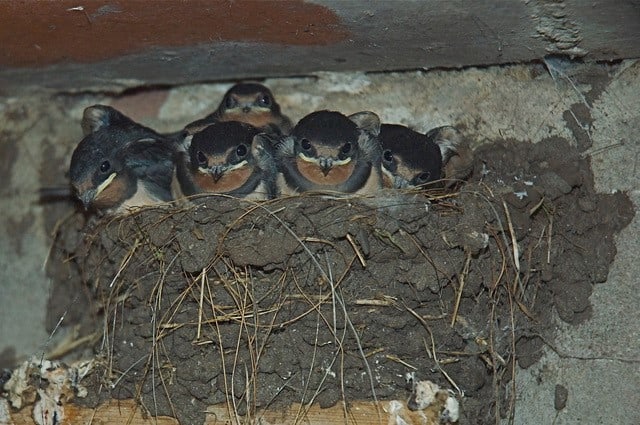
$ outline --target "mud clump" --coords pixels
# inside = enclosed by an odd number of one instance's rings
[[[454,385],[463,390],[461,423],[493,423],[495,408],[503,413],[513,408],[513,398],[506,397],[514,361],[527,368],[539,359],[544,339],[552,337],[553,311],[567,323],[578,324],[589,318],[592,285],[604,282],[615,254],[614,235],[632,219],[633,207],[625,194],[595,194],[589,164],[565,140],[553,139],[532,146],[505,142],[483,146],[476,151],[475,177],[452,194],[382,192],[374,198],[338,199],[321,195],[293,197],[257,204],[224,197],[204,197],[195,207],[146,209],[126,217],[85,223],[80,215],[61,225],[49,271],[55,282],[49,310],[52,328],[75,293],[69,316],[87,332],[98,330],[104,335],[93,348],[95,355],[104,360],[100,373],[93,373],[93,389],[85,402],[91,406],[110,398],[136,398],[154,415],[171,415],[183,423],[202,423],[207,406],[227,402],[241,414],[303,402],[331,406],[340,401],[408,398],[407,377],[428,379],[448,389]]]

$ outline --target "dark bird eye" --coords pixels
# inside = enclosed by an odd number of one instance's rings
[[[300,143],[302,148],[305,150],[307,150],[311,149],[311,144],[309,140],[304,138],[303,138]]]
[[[231,96],[227,96],[225,99],[225,108],[230,109],[235,107],[236,106],[236,102],[234,98]]]
[[[259,97],[257,102],[259,106],[268,107],[270,107],[272,103],[271,95],[270,97],[268,94],[264,94],[260,96]]]
[[[342,146],[341,151],[344,154],[348,154],[351,152],[352,148],[352,145],[349,141]]]
[[[207,165],[208,163],[207,157],[206,156],[202,151],[198,151],[197,154],[196,154],[199,165]]]
[[[106,160],[100,164],[100,171],[103,173],[105,173],[109,171],[111,167],[110,162]]]
[[[417,176],[417,180],[421,182],[425,182],[429,181],[430,177],[430,173],[428,172],[423,172]]]
[[[237,147],[236,152],[237,156],[241,158],[243,157],[247,154],[248,150],[246,145],[242,144]]]
[[[393,154],[390,149],[389,151],[388,149],[383,152],[383,159],[387,162],[392,162],[393,160]]]

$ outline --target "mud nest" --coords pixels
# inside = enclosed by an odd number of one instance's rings
[[[112,398],[135,398],[153,415],[171,415],[183,423],[202,423],[207,406],[224,402],[249,420],[261,409],[274,409],[293,403],[331,405],[341,401],[407,399],[409,378],[428,379],[463,394],[461,423],[492,423],[513,411],[516,395],[513,377],[515,366],[528,367],[539,359],[543,345],[552,340],[554,312],[567,323],[579,323],[589,318],[592,285],[604,281],[615,254],[614,234],[632,219],[632,206],[625,194],[595,195],[588,162],[563,140],[555,139],[532,145],[504,143],[488,145],[476,150],[475,177],[453,193],[439,194],[384,192],[374,198],[340,199],[328,196],[299,196],[259,204],[223,197],[202,198],[193,206],[182,208],[149,208],[119,219],[86,221],[79,213],[59,226],[49,268],[55,282],[49,312],[52,327],[64,313],[66,322],[82,324],[84,334],[96,334],[92,348],[101,366],[91,377],[88,405]]]

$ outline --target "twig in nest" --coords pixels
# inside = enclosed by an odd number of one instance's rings
[[[284,326],[296,322],[310,313],[315,310],[320,314],[333,336],[337,339],[336,332],[336,326],[335,321],[336,311],[334,303],[332,303],[334,318],[334,325],[332,328],[330,321],[321,314],[320,310],[320,306],[333,297],[332,293],[324,295],[310,295],[304,292],[303,288],[299,284],[297,277],[294,275],[293,279],[297,289],[300,291],[300,294],[289,295],[287,299],[304,299],[311,307],[306,311],[293,318],[281,323],[279,326]],[[334,289],[339,287],[346,277],[346,276],[356,259],[356,257],[354,256],[338,280],[334,283]]]
[[[385,243],[385,241],[388,241],[388,244],[391,244],[405,254],[409,254],[408,253],[405,248],[401,245],[394,239],[393,235],[388,232],[388,231],[375,228],[374,230],[374,234],[381,242]]]
[[[502,202],[506,217],[509,231],[511,238],[513,261],[515,269],[514,280],[514,286],[517,286],[520,293],[520,297],[524,297],[524,289],[520,277],[520,270],[521,270],[519,258],[519,247],[509,211],[505,201],[503,200]]]
[[[58,233],[63,224],[64,224],[77,213],[73,210],[58,220],[56,222],[51,233],[52,240],[50,245],[46,256],[42,266],[42,271],[46,271],[46,267],[53,251]]]
[[[551,264],[551,246],[553,231],[553,214],[549,212],[547,212],[549,219],[548,239],[547,246],[547,264]]]
[[[515,282],[520,285],[521,293],[522,289],[519,274],[520,269],[519,264],[517,245],[515,238],[515,234],[506,205],[503,200],[503,205],[509,222],[509,226],[512,242],[514,255],[509,257],[513,266],[516,270],[515,277]],[[505,234],[504,227],[500,216],[489,198],[485,195],[476,191],[462,191],[459,193],[468,193],[481,198],[485,200],[492,211],[499,225],[499,233],[501,233],[505,249],[509,246],[509,242]],[[494,238],[499,248],[501,246],[498,242],[497,233],[494,233]],[[498,279],[493,289],[496,290],[500,279]],[[500,278],[503,276],[504,266],[501,270]],[[502,249],[500,249],[504,259],[506,256]],[[485,185],[487,189],[493,195],[489,187]]]
[[[581,153],[580,154],[581,158],[585,158],[590,156],[592,157],[596,155],[600,154],[610,149],[615,148],[621,147],[625,146],[625,141],[615,143],[611,144],[601,147],[593,149],[589,149]]]
[[[431,341],[431,350],[428,349],[425,342],[425,348],[426,350],[434,360],[436,366],[440,372],[445,378],[457,391],[460,396],[464,398],[464,393],[450,376],[442,368],[439,361],[437,356],[437,352],[435,348],[435,342],[432,331],[426,321],[416,312],[407,305],[403,303],[404,308],[418,320],[423,326],[428,333],[430,337]]]
[[[140,243],[139,239],[136,238],[133,246],[125,256],[122,261],[118,269],[116,274],[110,284],[108,288],[112,288],[114,284],[122,272],[126,267],[132,258]]]
[[[155,286],[152,292],[156,294],[151,308],[152,312],[151,320],[152,336],[152,350],[143,374],[142,382],[145,380],[150,370],[151,373],[152,397],[154,405],[154,416],[157,415],[158,409],[156,390],[156,366],[157,371],[163,391],[173,415],[176,416],[176,410],[172,400],[170,392],[164,377],[160,354],[159,346],[163,346],[159,332],[160,328],[160,324],[164,321],[165,317],[158,318],[158,313],[163,309],[161,304],[167,271],[178,257],[174,257],[167,267],[165,267],[158,282]],[[138,391],[137,398],[140,399],[143,385],[140,385]],[[182,303],[184,296],[180,297]]]
[[[267,213],[273,217],[284,227],[287,232],[293,236],[296,241],[300,244],[310,257],[315,266],[317,267],[325,281],[329,281],[328,275],[319,263],[316,257],[296,233],[278,216],[273,212],[261,205],[257,206],[264,209]]]
[[[394,301],[390,299],[360,299],[355,301],[355,305],[368,306],[392,306],[394,305]]]
[[[385,351],[385,349],[384,347],[380,347],[380,348],[373,349],[373,350],[366,353],[366,357],[368,358],[374,355]]]
[[[448,274],[443,270],[438,267],[439,265],[426,253],[421,244],[417,241],[416,237],[405,232],[403,234],[407,236],[413,243],[422,255],[428,262],[433,268],[436,273],[436,277],[438,280],[440,275],[445,276]]]
[[[418,368],[404,361],[398,357],[397,356],[388,354],[389,355],[385,355],[385,358],[392,361],[399,363],[413,370],[418,370]]]
[[[55,347],[45,355],[46,358],[51,360],[59,358],[81,346],[88,343],[91,344],[95,343],[101,336],[101,332],[97,331],[79,338],[76,338],[77,330],[77,325],[71,334],[66,337]]]
[[[339,356],[344,354],[343,344],[346,337],[347,329],[346,325],[342,327],[343,331],[340,337],[337,334],[336,298],[334,296],[336,287],[340,284],[341,280],[334,285],[331,285],[332,292],[327,296],[320,296],[325,300],[331,299],[333,321],[326,318],[322,312],[320,307],[324,301],[317,303],[310,302],[310,299],[319,297],[306,294],[298,284],[297,278],[293,277],[295,282],[302,295],[312,307],[305,315],[311,311],[316,310],[317,314],[315,339],[313,353],[306,382],[304,386],[300,404],[297,411],[293,422],[297,424],[301,422],[318,396],[324,390],[323,386],[328,376],[336,377],[332,369]],[[317,350],[320,345],[318,338],[321,320],[326,324],[334,338],[336,347],[335,352],[328,365],[323,365],[321,369],[324,373],[317,387],[308,402],[305,405],[305,398],[308,391],[311,378],[315,368],[315,362],[317,354]],[[329,281],[333,282],[331,269],[329,266]],[[344,401],[344,386],[342,385],[341,390]],[[343,379],[340,383],[344,384]],[[346,406],[345,402],[342,407]]]
[[[199,341],[201,336],[201,332],[203,312],[203,305],[204,293],[206,274],[206,269],[203,268],[201,272],[201,276],[200,295],[198,305],[198,320],[196,336],[196,341]]]
[[[489,352],[491,356],[491,360],[490,365],[492,369],[492,381],[494,393],[495,410],[494,414],[495,418],[495,424],[500,425],[501,422],[500,417],[500,402],[499,385],[498,368],[496,360],[496,354],[494,344],[495,337],[494,328],[496,321],[496,303],[492,303],[490,315],[489,338]],[[511,377],[515,380],[515,376]],[[499,360],[502,360],[501,356]]]
[[[543,204],[545,200],[545,197],[543,196],[538,203],[529,210],[529,215],[530,217],[534,215],[540,208]]]
[[[451,326],[454,327],[457,317],[460,304],[466,278],[468,274],[470,264],[471,256],[471,252],[467,250],[466,254],[465,263],[459,279],[459,285],[457,293],[456,300],[453,313],[452,314]]]
[[[348,241],[352,247],[360,262],[363,268],[366,268],[366,262],[363,255],[362,254],[355,243],[351,235],[347,233],[346,237]]]
[[[381,414],[380,407],[375,390],[374,377],[368,361],[363,349],[360,337],[350,318],[343,297],[337,293],[331,272],[330,262],[327,256],[326,260],[329,272],[329,282],[332,289],[333,300],[337,301],[337,302],[341,308],[345,321],[352,333],[354,338],[360,355],[362,359],[369,378],[370,387],[373,399],[377,409],[376,408],[379,418]],[[343,400],[344,398],[344,379],[342,384]],[[345,415],[349,412],[346,411],[346,401],[344,399]],[[345,277],[346,271],[340,279],[341,280]],[[350,268],[353,263],[353,261],[351,261]]]
[[[439,320],[443,319],[448,316],[447,315],[446,313],[441,313],[443,314],[435,315],[428,315],[428,314],[420,316],[425,320]]]
[[[122,372],[115,382],[111,383],[109,386],[110,389],[114,389],[127,374],[129,372],[136,366],[141,362],[147,358],[149,357],[146,354],[142,356],[137,360],[130,365],[127,369]]]
[[[326,239],[313,237],[303,237],[300,239],[304,242],[319,243],[324,244],[330,246],[338,253],[339,253],[345,263],[347,262],[345,254],[342,252],[338,245]]]
[[[227,375],[227,369],[224,352],[222,338],[222,334],[220,328],[220,322],[217,320],[216,309],[212,307],[213,321],[216,330],[216,334],[218,338],[218,345],[220,348],[219,352],[220,352],[222,374],[224,387],[224,392],[226,396],[226,401],[225,405],[227,409],[227,414],[229,418],[235,418],[235,423],[239,423],[237,415],[237,412],[232,409],[229,400],[229,387],[230,383],[228,382]]]
[[[505,201],[503,199],[502,204],[504,209],[508,227],[510,234],[512,245],[513,257],[515,268],[518,273],[520,272],[519,253],[519,247],[516,238],[516,236],[508,208]]]
[[[336,338],[336,349],[334,354],[329,363],[326,367],[322,367],[323,375],[314,393],[306,404],[304,402],[315,367],[315,363],[318,349],[321,346],[318,339],[321,319],[328,325],[328,321],[324,316],[320,308],[320,303],[315,308],[317,312],[316,328],[312,359],[309,366],[309,370],[301,398],[301,402],[294,419],[295,424],[300,423],[320,393],[324,390],[323,385],[327,378],[331,375],[335,375],[332,371],[333,366],[337,360],[339,355],[343,352],[343,344],[346,337],[347,328],[343,326],[343,331],[340,338],[334,334],[334,338]]]
[[[498,276],[492,283],[490,287],[490,296],[492,300],[496,293],[498,287],[502,279],[505,274],[507,269],[506,264],[506,255],[505,253],[506,247],[501,244],[498,238],[496,231],[492,228],[488,227],[487,231],[489,232],[495,241],[498,249],[500,253],[501,263]]]
[[[509,306],[510,322],[511,348],[512,352],[511,361],[511,373],[512,377],[511,381],[512,389],[510,396],[509,415],[509,422],[513,423],[515,411],[516,395],[516,347],[515,324],[515,317],[513,303],[513,298],[511,293],[508,293]],[[519,307],[522,309],[525,307],[518,303]]]

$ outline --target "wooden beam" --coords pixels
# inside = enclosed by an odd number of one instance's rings
[[[359,424],[378,425],[440,425],[440,412],[428,408],[422,411],[409,411],[405,402],[393,401],[382,401],[377,404],[373,402],[360,401],[352,403],[347,409],[340,403],[330,408],[323,409],[316,405],[306,409],[297,403],[285,410],[258,412],[259,422],[256,418],[248,423],[259,423],[274,425],[291,425],[295,424],[316,425],[354,425]],[[102,424],[157,425],[181,425],[176,419],[168,417],[152,417],[145,415],[139,405],[133,400],[112,400],[94,409],[71,404],[64,405],[64,417],[55,425]],[[236,424],[245,423],[246,417],[232,417],[226,405],[214,405],[207,409],[205,425]],[[33,406],[27,406],[19,411],[10,413],[9,424],[20,425],[29,425],[52,424],[51,417],[34,421]]]

